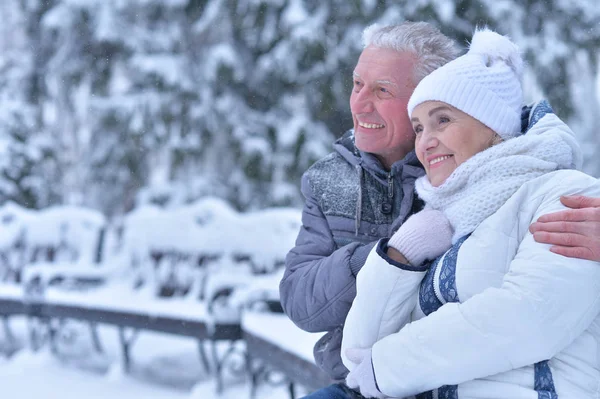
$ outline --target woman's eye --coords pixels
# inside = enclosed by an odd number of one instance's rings
[[[450,122],[450,119],[448,117],[444,116],[440,116],[439,119],[439,123],[446,123]]]
[[[421,130],[423,130],[421,125],[417,125],[412,127],[414,128],[413,129],[416,135],[417,135],[423,131]]]

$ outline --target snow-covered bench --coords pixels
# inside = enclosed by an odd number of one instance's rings
[[[18,299],[4,295],[0,285],[0,317],[7,319],[17,312],[27,315],[31,322],[30,341],[33,346],[48,342],[51,348],[65,320],[74,319],[88,323],[95,349],[102,352],[102,345],[95,328],[99,323],[118,327],[122,350],[123,369],[127,371],[131,362],[130,350],[139,331],[148,330],[187,336],[198,340],[199,353],[205,369],[216,372],[218,391],[223,385],[221,373],[227,358],[244,345],[235,345],[242,337],[240,318],[242,309],[261,307],[271,311],[280,309],[277,287],[286,253],[293,243],[300,225],[300,210],[290,208],[276,208],[240,214],[219,199],[205,198],[174,210],[149,206],[138,208],[125,217],[122,222],[114,221],[107,227],[104,218],[83,209],[59,208],[30,212],[13,206],[0,208],[0,221],[14,227],[6,237],[0,236],[0,278],[3,264],[18,277],[4,280],[12,282],[22,282]],[[3,247],[7,254],[16,254],[19,262],[4,262]],[[229,343],[229,348],[215,347],[217,341]],[[210,346],[211,356],[206,355],[205,344]],[[47,339],[38,341],[35,334]]]
[[[309,392],[325,386],[331,383],[327,375],[315,365],[313,355],[313,346],[322,335],[321,333],[308,333],[299,329],[283,313],[259,312],[248,311],[243,313],[242,322],[243,336],[247,346],[248,366],[251,377],[251,398],[256,397],[256,391],[261,380],[268,380],[272,371],[285,375],[284,383],[288,384],[289,394],[292,399],[296,397],[295,384],[300,385]]]
[[[225,202],[217,198],[205,197],[193,203],[174,209],[164,209],[154,206],[143,206],[126,215],[122,223],[122,244],[120,250],[140,286],[149,285],[161,296],[195,296],[202,299],[209,295],[207,286],[213,284],[214,279],[229,280],[231,289],[243,285],[257,275],[272,273],[283,264],[287,252],[293,245],[301,224],[301,210],[290,208],[275,208],[243,213],[238,212]]]
[[[4,336],[7,340],[8,345],[12,351],[15,346],[15,339],[10,327],[9,318],[16,315],[22,315],[26,313],[26,307],[22,300],[21,289],[17,286],[9,285],[11,286],[0,286],[0,316],[2,319],[2,324]]]
[[[0,208],[0,282],[20,282],[24,271],[29,265],[41,262],[51,263],[58,262],[73,262],[96,263],[100,260],[104,232],[106,221],[103,215],[97,211],[81,207],[59,206],[36,211],[23,208],[9,201]]]
[[[247,368],[252,380],[252,394],[254,398],[259,383],[272,376],[273,371],[284,376],[284,382],[288,385],[291,399],[295,397],[297,384],[309,392],[326,385],[331,381],[313,362],[312,347],[323,334],[310,334],[299,329],[282,313],[271,312],[275,307],[262,304],[277,303],[273,289],[273,282],[278,281],[278,274],[258,279],[248,290],[235,293],[230,299],[230,303],[244,302],[246,307],[241,316],[241,325],[237,313],[227,313],[215,314],[206,303],[186,298],[159,299],[142,293],[132,292],[126,284],[120,287],[112,285],[86,292],[63,291],[50,288],[44,291],[41,297],[24,297],[22,286],[0,286],[0,315],[7,320],[11,315],[22,314],[39,321],[43,321],[41,333],[46,333],[47,342],[53,347],[57,322],[73,319],[86,322],[92,325],[105,324],[117,326],[122,350],[123,370],[129,371],[131,363],[131,348],[139,331],[155,331],[193,338],[198,341],[200,359],[207,371],[213,371],[217,379],[217,392],[223,391],[222,370],[227,358],[236,348],[236,341],[244,340],[246,344]],[[216,347],[217,342],[229,342],[229,349],[219,354]],[[207,343],[212,352],[210,358],[205,351]],[[31,342],[32,347],[41,343]],[[101,343],[96,350],[102,351]]]
[[[222,369],[230,350],[220,354],[216,347],[216,342],[227,342],[232,348],[242,337],[239,320],[226,314],[222,317],[207,311],[206,303],[184,298],[159,299],[143,293],[134,293],[126,283],[120,287],[115,284],[87,292],[70,292],[47,288],[40,297],[23,295],[22,287],[4,285],[0,286],[0,316],[6,319],[13,315],[22,314],[36,321],[36,330],[30,332],[30,344],[35,351],[44,343],[48,343],[51,349],[56,350],[55,339],[64,320],[75,320],[88,322],[92,327],[100,323],[117,326],[122,352],[123,371],[129,371],[131,364],[131,348],[140,331],[154,331],[197,339],[200,358],[206,370],[215,372],[217,380],[217,392],[223,390]],[[98,351],[103,351],[97,336],[92,338]],[[206,344],[211,351],[210,357],[206,352]]]

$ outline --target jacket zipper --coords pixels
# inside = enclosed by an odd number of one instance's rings
[[[385,215],[389,215],[393,214],[393,207],[394,209],[393,202],[394,193],[393,190],[393,176],[391,172],[388,172],[387,177],[387,181],[388,197],[381,205],[381,212]]]

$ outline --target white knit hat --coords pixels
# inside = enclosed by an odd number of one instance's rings
[[[435,70],[418,84],[408,103],[409,117],[417,105],[427,101],[441,101],[453,106],[478,120],[493,130],[505,140],[516,136],[521,132],[521,110],[523,101],[521,83],[523,64],[518,47],[506,37],[487,29],[475,31],[468,53]]]

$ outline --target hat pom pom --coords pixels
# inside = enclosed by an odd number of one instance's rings
[[[523,68],[523,63],[518,46],[509,40],[510,39],[486,28],[476,30],[473,36],[468,53],[480,55],[486,57],[486,63],[492,63],[496,61],[502,61],[508,64],[520,78]]]

